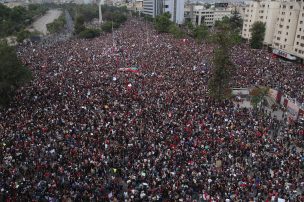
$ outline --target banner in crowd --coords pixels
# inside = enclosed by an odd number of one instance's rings
[[[287,107],[287,111],[289,116],[294,120],[296,120],[298,118],[299,108],[296,104],[288,100]]]
[[[270,89],[269,92],[270,97],[272,97],[278,103],[285,107],[286,107],[288,114],[287,113],[288,118],[293,119],[291,120],[296,120],[301,117],[304,117],[304,110],[302,109],[292,101],[286,97],[284,97],[282,93],[279,91],[272,89]]]
[[[277,91],[278,90],[270,89],[269,91],[270,97],[271,97],[278,103],[282,102],[281,101],[282,95],[283,94]]]

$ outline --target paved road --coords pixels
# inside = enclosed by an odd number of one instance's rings
[[[52,9],[52,10],[47,11],[47,13],[43,16],[37,19],[33,24],[33,28],[38,31],[45,35],[48,33],[47,30],[46,24],[47,26],[47,24],[52,22],[56,19],[61,15],[62,11],[56,9]]]

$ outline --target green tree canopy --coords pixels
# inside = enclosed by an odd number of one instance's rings
[[[81,32],[85,30],[85,28],[84,21],[85,21],[83,16],[81,15],[77,17],[75,22],[74,29],[75,34],[79,34]]]
[[[0,5],[0,38],[2,37],[6,37],[12,35],[14,35],[21,32],[33,21],[34,17],[40,15],[44,14],[47,10],[48,9],[46,5],[31,4],[27,8],[19,6],[13,8],[9,8],[1,4]]]
[[[251,48],[258,49],[262,48],[265,34],[266,29],[265,24],[266,23],[260,22],[259,21],[254,23],[253,24],[251,30],[250,28],[251,33],[251,37],[250,44]]]
[[[15,51],[13,47],[8,46],[5,42],[0,42],[0,97],[0,105],[6,105],[12,98],[17,88],[23,85],[28,81],[30,80],[31,76],[31,72],[25,67],[24,67],[18,59]]]
[[[241,17],[237,11],[235,11],[231,14],[234,14],[230,17],[229,22],[230,24],[232,29],[237,30],[239,33],[241,30],[243,25],[243,21]]]
[[[183,32],[179,27],[172,23],[169,28],[169,32],[176,38],[180,38],[184,36],[184,33]]]
[[[83,31],[79,33],[79,36],[82,38],[93,38],[99,36],[101,32],[101,30],[97,29],[87,29],[89,28],[86,29]]]
[[[156,17],[155,22],[155,27],[158,32],[163,33],[167,33],[169,32],[169,28],[172,23],[170,20],[171,16],[171,14],[167,12],[163,14]]]
[[[224,21],[218,23],[214,33],[212,37],[212,40],[215,44],[217,48],[214,50],[213,65],[212,75],[209,81],[208,88],[210,95],[217,100],[221,100],[227,98],[231,95],[231,91],[229,85],[230,79],[233,72],[234,67],[232,63],[229,58],[229,51],[232,46],[236,43],[235,36],[236,33],[232,30],[230,24],[226,23],[224,18]]]
[[[208,27],[204,25],[200,25],[196,27],[193,30],[193,35],[195,39],[199,42],[200,42],[204,39],[206,39],[209,33],[208,28]]]

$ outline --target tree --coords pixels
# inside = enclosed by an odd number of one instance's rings
[[[175,24],[171,24],[169,28],[169,32],[176,38],[180,38],[184,36],[184,34],[182,30],[177,26]]]
[[[93,38],[99,36],[101,32],[101,30],[97,29],[85,29],[85,30],[79,33],[79,37],[84,38]]]
[[[229,83],[231,76],[231,70],[233,66],[229,59],[229,55],[227,54],[227,50],[223,48],[219,48],[215,50],[213,59],[214,65],[211,78],[210,78],[208,86],[209,92],[210,95],[214,98],[218,100],[221,100],[226,98],[230,96],[231,92],[230,88],[229,87]]]
[[[226,16],[221,19],[223,20],[217,21],[215,23],[215,29],[219,31],[224,30],[228,35],[229,40],[226,42],[232,43],[232,45],[240,43],[242,39],[240,35],[241,27],[236,27],[239,26],[243,26],[238,24],[239,23],[237,17],[238,19],[238,15],[235,15],[230,18]]]
[[[167,33],[169,32],[169,28],[172,23],[170,20],[171,16],[171,14],[167,12],[163,14],[156,17],[155,22],[155,27],[158,32],[163,33]]]
[[[210,95],[217,100],[221,100],[227,98],[231,95],[231,91],[229,85],[230,80],[233,70],[233,64],[229,58],[229,51],[231,47],[235,44],[233,37],[233,31],[231,31],[230,26],[226,23],[221,23],[217,28],[215,33],[212,38],[212,41],[216,44],[217,48],[214,51],[213,64],[214,64],[211,77],[209,81],[208,87]]]
[[[103,23],[101,28],[102,30],[102,31],[110,33],[112,32],[112,22],[107,21],[106,23],[105,21],[104,25]]]
[[[12,98],[16,90],[21,86],[30,80],[31,76],[31,72],[25,67],[24,67],[18,59],[15,51],[13,47],[8,46],[5,42],[0,42],[0,97],[0,105],[7,105]]]
[[[202,40],[207,38],[209,31],[208,33],[208,29],[207,26],[203,25],[200,25],[196,27],[193,30],[193,35],[195,39],[199,42],[203,41]]]
[[[19,32],[18,32],[16,36],[17,38],[17,42],[19,42],[19,43],[24,41],[26,39],[30,37],[31,36],[31,32],[30,32],[27,30],[23,30]]]
[[[231,29],[236,30],[239,32],[241,31],[243,25],[243,21],[241,17],[237,11],[235,10],[232,14],[232,15],[229,20],[229,21],[231,28]]]
[[[265,23],[261,22],[258,21],[258,22],[253,23],[251,30],[250,28],[251,33],[251,37],[250,44],[251,48],[255,49],[259,49],[262,48],[265,34],[266,29],[265,27]]]
[[[267,87],[257,87],[253,88],[250,92],[251,99],[251,103],[256,110],[259,104],[261,104],[260,107],[261,107],[265,106],[262,104],[265,102],[265,98],[269,93],[269,88]]]
[[[76,19],[75,25],[74,26],[75,34],[79,34],[81,32],[85,30],[84,19],[84,17],[82,16],[78,16]]]

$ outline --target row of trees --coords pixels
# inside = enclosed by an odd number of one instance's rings
[[[2,4],[0,4],[0,38],[7,37],[7,36],[16,35],[20,32],[23,32],[26,28],[27,26],[31,24],[34,18],[45,13],[48,9],[49,8],[45,5],[31,4],[27,8],[19,6],[12,8],[10,8]]]
[[[31,79],[31,73],[28,68],[27,68],[21,64],[21,63],[18,59],[16,54],[16,50],[12,47],[8,46],[6,42],[2,41],[0,41],[0,64],[1,62],[0,69],[0,106],[4,106],[8,104],[9,102],[13,97],[16,90],[16,89],[20,87]]]

